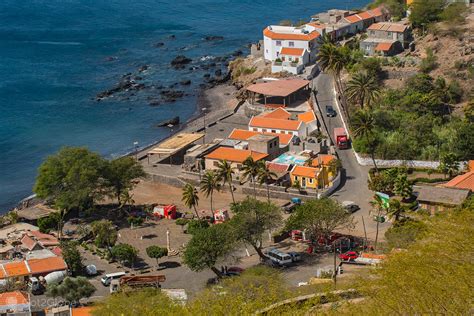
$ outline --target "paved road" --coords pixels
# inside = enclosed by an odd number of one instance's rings
[[[372,199],[374,193],[367,188],[367,175],[369,167],[359,165],[352,150],[349,149],[345,150],[336,150],[342,162],[345,174],[345,179],[338,190],[332,196],[340,202],[345,201],[353,201],[362,208],[353,215],[357,222],[355,234],[363,236],[364,232],[362,217],[364,217],[367,233],[369,239],[374,239],[376,232],[376,223],[369,214],[371,208],[369,203]],[[340,114],[335,103],[335,92],[332,78],[329,74],[320,73],[313,81],[313,87],[318,91],[316,96],[321,108],[323,117],[328,127],[330,136],[335,127],[343,127]],[[335,118],[327,118],[325,106],[330,105],[338,112]],[[379,238],[383,237],[383,232],[389,227],[389,223],[379,224]]]

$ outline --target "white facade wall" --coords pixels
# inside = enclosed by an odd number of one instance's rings
[[[288,134],[300,137],[300,138],[304,137],[303,138],[307,136],[308,132],[306,131],[309,130],[305,127],[307,127],[305,123],[301,123],[299,130],[295,131],[291,130],[278,129],[266,128],[257,127],[249,126],[249,130],[253,131],[262,132],[269,132],[281,134]]]

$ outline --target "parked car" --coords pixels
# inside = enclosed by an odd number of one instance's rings
[[[335,117],[337,114],[333,107],[328,105],[327,107],[326,105],[326,116],[329,117]]]
[[[339,258],[344,261],[349,261],[357,259],[359,256],[359,254],[357,252],[353,251],[349,251],[345,253],[339,255]]]
[[[348,212],[351,214],[361,209],[360,208],[358,205],[351,201],[344,201],[342,204],[343,206],[346,210]]]
[[[296,252],[288,252],[288,253],[291,257],[293,262],[298,262],[302,260],[301,254]]]

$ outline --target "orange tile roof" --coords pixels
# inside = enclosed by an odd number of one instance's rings
[[[47,257],[49,258],[37,259],[31,259],[27,261],[31,271],[31,274],[36,274],[49,273],[49,272],[65,270],[67,269],[67,266],[64,260],[60,257]]]
[[[0,264],[0,279],[3,279],[7,277],[6,272],[4,269],[3,265]]]
[[[280,107],[271,112],[264,114],[261,115],[262,117],[278,119],[288,119],[291,117],[291,113]]]
[[[29,300],[27,295],[19,291],[12,291],[14,292],[10,292],[0,293],[0,306],[5,306],[20,305],[29,304]]]
[[[22,246],[22,247],[27,249],[31,251],[32,250],[34,249],[37,244],[37,242],[32,239],[26,234],[25,234],[21,240]]]
[[[319,22],[313,22],[306,24],[312,26],[313,26],[313,27],[322,29],[326,29],[327,25],[323,23]]]
[[[278,136],[279,138],[280,145],[288,145],[293,137],[293,135],[287,134],[276,133],[266,132],[262,133],[253,131],[238,129],[234,129],[231,133],[228,138],[233,139],[246,141],[247,140],[253,136],[260,134],[274,136]]]
[[[350,23],[356,23],[360,21],[362,21],[362,19],[356,14],[352,15],[350,15],[345,17],[344,19],[345,19]]]
[[[315,39],[319,37],[320,36],[319,32],[315,31],[311,32],[307,34],[303,34],[303,33],[299,34],[283,33],[278,33],[274,32],[267,27],[263,31],[263,35],[270,38],[274,40],[293,40],[310,41]]]
[[[301,176],[311,178],[317,178],[318,174],[320,170],[317,168],[302,166],[297,166],[299,165],[295,166],[291,172],[292,175],[295,176]]]
[[[306,123],[314,122],[312,121],[316,120],[316,118],[315,114],[311,109],[310,111],[300,114],[298,114],[298,119]]]
[[[272,162],[267,162],[267,167],[269,170],[278,174],[282,174],[287,173],[288,168],[289,166],[285,164],[281,164]]]
[[[256,116],[258,117],[252,117],[252,118],[249,123],[249,127],[254,127],[274,129],[294,131],[298,131],[300,127],[302,122],[300,121],[293,120],[273,119],[264,117],[260,117]]]
[[[266,158],[268,154],[261,153],[253,151],[248,150],[244,150],[226,147],[220,147],[204,157],[208,159],[222,160],[226,160],[232,162],[243,163],[248,157],[252,157],[256,161]]]
[[[295,48],[283,47],[280,52],[281,55],[299,56],[302,56],[304,53],[304,49],[300,48]]]
[[[71,311],[71,316],[91,316],[93,311],[94,307],[90,306],[86,307],[82,307],[72,308]]]
[[[474,160],[469,160],[468,163],[468,168],[470,171],[474,171]]]
[[[470,172],[457,176],[441,186],[445,187],[449,187],[463,189],[469,189],[474,192],[474,171],[470,171]]]
[[[358,13],[358,16],[364,20],[370,19],[374,17],[373,16],[369,11],[365,11]]]
[[[376,47],[375,46],[375,51],[389,51],[393,44],[394,43],[378,43]]]
[[[25,261],[20,261],[10,262],[3,264],[3,267],[6,273],[6,277],[17,277],[26,276],[30,274],[30,273],[27,266]]]
[[[321,154],[312,160],[311,166],[313,167],[317,167],[321,164],[327,166],[333,160],[337,158],[333,155],[323,154]]]
[[[375,17],[379,17],[383,15],[383,11],[381,7],[378,7],[376,8],[368,11]]]

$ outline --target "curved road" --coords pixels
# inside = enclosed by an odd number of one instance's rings
[[[331,196],[340,202],[347,201],[353,201],[361,207],[362,209],[354,213],[354,217],[357,222],[355,232],[351,233],[364,237],[364,230],[362,217],[364,218],[367,234],[369,239],[374,239],[376,234],[376,222],[372,220],[372,215],[369,214],[371,209],[370,202],[375,192],[370,191],[367,186],[367,176],[369,167],[359,165],[352,150],[349,149],[345,150],[336,150],[341,160],[345,174],[344,180],[338,190],[336,190]],[[333,141],[333,129],[336,127],[343,127],[341,116],[336,105],[336,99],[333,79],[331,75],[320,73],[313,81],[313,86],[317,91],[316,97],[321,108],[322,116],[325,121],[329,131],[330,136]],[[330,105],[335,109],[337,113],[336,117],[330,118],[326,116],[326,105]],[[383,233],[390,225],[390,223],[381,223],[379,226],[379,240],[383,239]]]

